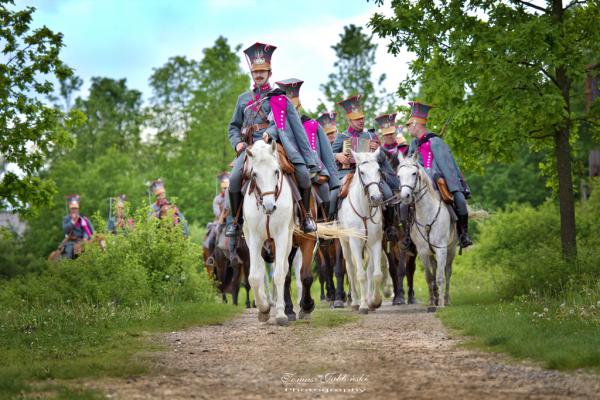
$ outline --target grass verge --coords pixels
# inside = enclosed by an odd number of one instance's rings
[[[218,324],[242,312],[245,308],[219,304],[205,304],[183,303],[160,305],[148,303],[134,308],[75,306],[66,306],[59,309],[35,310],[35,315],[19,316],[11,320],[0,321],[0,398],[31,398],[39,394],[40,388],[49,398],[77,398],[86,399],[97,398],[97,394],[87,391],[75,391],[71,388],[58,385],[38,384],[56,379],[70,379],[109,376],[126,376],[144,373],[148,370],[148,356],[140,355],[160,348],[159,344],[147,340],[151,334],[181,329],[192,326]],[[31,320],[38,322],[34,325],[22,323]]]

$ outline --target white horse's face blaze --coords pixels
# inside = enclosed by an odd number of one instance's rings
[[[253,146],[251,155],[252,165],[252,175],[261,193],[270,193],[262,196],[262,207],[267,215],[271,215],[276,209],[275,193],[281,172],[279,166],[275,147],[260,141]]]
[[[381,175],[378,160],[379,149],[373,153],[356,153],[352,152],[354,158],[356,162],[357,167],[356,171],[363,186],[367,188],[367,191],[370,201],[375,202],[382,202],[383,196],[379,184],[381,180]],[[370,184],[375,183],[377,184]]]
[[[399,165],[397,175],[399,179],[401,187],[400,193],[401,201],[405,204],[409,204],[413,202],[414,194],[418,181],[419,172],[418,165],[411,158],[402,158]]]

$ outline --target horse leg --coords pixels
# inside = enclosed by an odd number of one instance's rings
[[[320,301],[324,302],[326,298],[325,295],[325,265],[324,256],[322,256],[320,249],[317,253],[318,271],[319,275],[320,291]]]
[[[439,307],[444,307],[445,303],[445,293],[446,261],[447,260],[446,249],[436,249],[436,283],[438,287],[438,301]]]
[[[325,271],[324,271],[326,282],[326,295],[327,301],[332,303],[335,299],[335,291],[336,289],[333,280],[333,259],[335,259],[335,248],[333,245],[333,241],[330,241],[328,245],[323,245],[322,251],[324,256],[325,266]]]
[[[351,259],[352,267],[348,269],[348,274],[351,278],[352,306],[358,305],[358,310],[360,314],[368,314],[368,303],[367,305],[368,289],[367,274],[364,267],[364,263],[362,251],[364,241],[356,238],[350,238],[349,242],[350,254],[350,259],[346,258],[347,264]]]
[[[285,306],[285,312],[291,322],[296,320],[296,315],[293,309],[293,306],[291,294],[291,279],[292,281],[291,273],[292,269],[290,267],[286,275],[284,296]],[[288,263],[294,265],[295,272],[296,278],[297,283],[299,279],[299,268],[297,268],[297,262],[298,256],[297,247],[292,247],[292,248],[288,257]]]
[[[446,289],[445,296],[444,300],[446,305],[450,305],[450,280],[452,272],[452,267],[453,261],[455,254],[455,246],[451,246],[451,250],[449,247],[447,254],[445,276],[446,280]]]
[[[299,247],[292,247],[292,251],[290,253],[290,258],[293,254],[293,258],[291,258],[293,267],[294,267],[297,300],[297,303],[300,304],[301,298],[301,294],[302,286],[301,279],[302,257],[302,253],[297,251]]]
[[[342,249],[341,240],[335,239],[337,243],[335,250],[336,255],[335,258],[334,272],[336,277],[337,284],[336,287],[335,298],[333,306],[335,308],[344,308],[344,303],[346,299],[344,291],[344,277],[342,253]]]
[[[376,309],[380,307],[382,303],[381,286],[383,279],[383,275],[381,265],[382,243],[381,238],[376,238],[370,247],[370,253],[369,262],[371,265],[371,275],[372,283],[368,286],[373,290],[369,305],[370,306]]]
[[[345,264],[346,274],[348,278],[349,288],[348,295],[352,294],[357,283],[353,280],[354,261],[351,252],[349,241],[349,239],[340,239],[340,244],[343,256],[343,259]],[[351,303],[352,309],[358,311],[359,307],[359,303]],[[353,300],[358,298],[356,296],[352,296]],[[342,286],[343,284],[343,274],[342,276]]]
[[[285,280],[284,292],[285,312],[287,316],[289,321],[296,321],[296,315],[293,309],[293,306],[290,287],[292,278],[291,277],[291,269],[288,269]]]
[[[308,314],[312,313],[315,307],[315,303],[311,296],[310,290],[312,285],[313,279],[311,264],[312,264],[313,254],[316,245],[316,241],[312,239],[306,239],[301,243],[302,258],[303,262],[302,263],[301,277],[302,283],[302,298],[300,303],[301,309],[299,315],[300,319],[306,318]]]
[[[435,307],[434,288],[434,275],[432,271],[431,261],[429,256],[423,256],[422,259],[424,266],[426,282],[427,282],[429,294],[429,307]]]
[[[283,326],[289,325],[289,319],[285,312],[284,293],[284,288],[287,272],[289,271],[288,256],[291,251],[291,243],[288,243],[288,239],[289,235],[285,232],[280,232],[274,240],[275,244],[275,258],[273,280],[276,290],[275,303],[276,301],[276,321],[278,325]]]
[[[394,297],[392,303],[394,305],[400,305],[405,304],[404,295],[403,281],[405,274],[405,268],[403,264],[404,258],[399,249],[397,245],[393,245],[389,252],[385,253],[388,259],[390,273],[394,287]]]
[[[260,322],[266,322],[269,318],[271,305],[268,300],[266,293],[267,288],[265,286],[265,266],[264,261],[261,255],[262,245],[257,238],[250,237],[249,235],[246,235],[248,243],[248,247],[250,255],[250,273],[248,279],[254,294],[255,301],[259,312],[258,317]]]
[[[231,287],[232,301],[233,305],[237,306],[238,304],[238,298],[240,282],[241,274],[241,267],[242,266],[237,263],[236,263],[232,265],[233,273],[231,281]]]
[[[408,291],[407,300],[408,304],[416,304],[416,300],[414,290],[414,275],[416,271],[416,255],[411,255],[405,254],[405,260],[403,264],[407,279],[407,285]]]

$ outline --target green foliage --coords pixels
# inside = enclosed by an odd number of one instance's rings
[[[45,261],[28,251],[23,242],[23,239],[19,237],[13,232],[4,228],[0,228],[0,279],[6,279],[25,274],[42,271],[45,267]]]
[[[344,27],[344,31],[340,36],[340,41],[331,48],[336,52],[337,60],[334,64],[338,71],[329,75],[329,81],[320,86],[328,102],[338,108],[341,116],[346,114],[336,103],[352,95],[360,94],[364,105],[365,125],[367,127],[374,123],[374,118],[381,113],[394,110],[394,100],[392,95],[387,93],[382,86],[386,78],[385,73],[379,77],[375,85],[372,80],[371,75],[372,64],[375,64],[375,53],[378,46],[372,42],[372,37],[363,32],[363,28],[352,24]],[[346,129],[347,123],[343,117],[338,120],[338,130],[342,131]],[[331,110],[324,105],[320,105],[318,111],[322,112]]]
[[[142,209],[137,213],[135,228],[124,235],[106,235],[106,251],[101,251],[99,246],[93,244],[87,245],[84,253],[75,260],[65,260],[55,263],[49,263],[45,271],[36,277],[30,275],[4,282],[0,291],[0,303],[8,309],[19,310],[32,307],[56,304],[112,304],[132,306],[142,301],[157,301],[161,302],[178,301],[211,302],[216,292],[204,269],[200,269],[201,248],[183,237],[180,226],[174,226],[169,218],[162,220],[148,219],[148,209]]]
[[[509,205],[516,203],[524,203],[535,207],[541,205],[552,193],[540,178],[539,162],[543,159],[541,155],[528,153],[522,157],[518,157],[509,163],[493,163],[483,166],[481,173],[473,172],[464,174],[474,196],[469,202],[490,211],[502,209]]]
[[[468,269],[474,271],[496,271],[495,289],[508,298],[530,293],[531,290],[549,296],[559,297],[571,290],[600,282],[600,268],[597,263],[600,258],[600,230],[597,223],[600,218],[600,193],[597,189],[588,200],[577,208],[578,238],[579,245],[577,262],[567,262],[561,256],[558,229],[559,216],[557,206],[550,201],[537,208],[526,205],[514,205],[506,211],[498,212],[478,226],[479,235],[476,246],[462,257],[457,258],[458,269]]]
[[[65,79],[72,75],[72,70],[60,60],[59,55],[62,45],[62,34],[54,32],[45,26],[32,31],[30,29],[34,8],[28,7],[23,10],[13,10],[14,1],[10,0],[0,0],[0,42],[3,43],[2,52],[3,56],[0,65],[0,129],[2,136],[0,143],[0,207],[4,208],[8,206],[22,213],[30,213],[38,207],[49,205],[56,188],[52,180],[40,179],[38,174],[51,150],[71,145],[69,130],[83,123],[82,115],[75,111],[66,114],[57,109],[46,106],[39,98],[52,93],[53,85],[49,78]],[[23,173],[18,174],[5,168],[12,163]]]
[[[436,105],[431,114],[432,126],[439,126],[451,117],[447,139],[466,164],[477,166],[494,160],[509,161],[522,152],[545,150],[549,157],[543,161],[544,170],[556,184],[560,195],[561,239],[564,258],[573,258],[576,254],[571,149],[583,123],[597,132],[598,108],[576,109],[570,105],[583,95],[583,82],[589,64],[597,62],[600,51],[600,31],[596,28],[600,16],[600,6],[597,1],[564,3],[559,1],[546,2],[541,6],[521,1],[499,1],[477,0],[468,2],[453,0],[443,2],[396,0],[392,2],[393,16],[374,15],[369,24],[379,36],[390,39],[389,51],[396,55],[403,48],[416,55],[411,65],[411,76],[399,87],[399,95],[405,95],[419,80],[425,101]]]

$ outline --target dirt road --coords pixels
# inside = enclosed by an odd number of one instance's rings
[[[273,317],[266,325],[257,321],[256,310],[247,310],[240,316],[222,325],[197,328],[169,334],[162,338],[169,343],[169,350],[157,355],[154,375],[90,382],[86,386],[100,389],[111,398],[128,399],[250,399],[308,398],[345,399],[351,398],[378,399],[587,399],[600,398],[600,379],[594,375],[583,373],[566,373],[544,370],[528,362],[511,361],[505,356],[470,350],[460,346],[461,339],[450,336],[439,320],[422,306],[392,306],[385,303],[381,309],[342,325],[327,327],[304,321],[296,322],[285,328],[275,326]],[[319,313],[351,312],[320,308]]]

